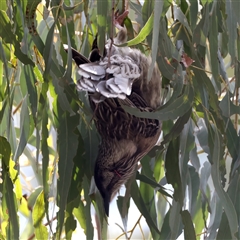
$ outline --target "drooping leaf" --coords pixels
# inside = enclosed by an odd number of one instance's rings
[[[45,214],[44,201],[44,195],[43,190],[38,196],[34,205],[33,210],[32,216],[33,218],[33,222],[35,230],[35,234],[37,239],[47,239],[48,237],[48,232],[47,227],[43,225],[43,221],[42,223]]]
[[[34,64],[32,60],[26,55],[21,51],[20,44],[17,39],[15,34],[11,31],[12,27],[10,21],[5,11],[0,10],[0,23],[1,27],[0,31],[0,35],[3,39],[5,43],[13,44],[13,45],[15,49],[14,53],[22,63],[27,64],[25,65],[29,64],[32,66],[34,66]]]
[[[170,239],[177,239],[181,232],[181,224],[182,226],[180,215],[181,203],[177,201],[173,200],[172,206],[170,210],[169,223],[171,231],[171,235]]]
[[[149,213],[141,196],[141,194],[137,185],[136,181],[135,180],[132,184],[131,189],[131,195],[134,202],[145,218],[148,225],[150,229],[152,234],[155,235],[156,233],[160,234],[160,233],[154,221],[151,217]]]
[[[67,202],[67,198],[69,190],[73,168],[73,159],[75,156],[77,151],[78,141],[77,135],[74,133],[79,123],[79,116],[75,114],[76,115],[70,116],[69,112],[63,112],[60,106],[57,98],[55,98],[54,104],[54,108],[55,124],[58,130],[57,142],[58,146],[59,164],[58,170],[59,176],[57,189],[58,189],[58,203],[59,208],[58,217],[58,230],[59,228],[58,234],[61,234],[64,218],[64,210]],[[77,111],[77,105],[73,102],[72,106],[75,111]]]
[[[145,25],[141,30],[137,36],[133,39],[128,41],[127,43],[120,45],[121,46],[131,46],[136,45],[144,41],[149,34],[151,33],[153,26],[154,15],[152,12],[152,14],[148,20]]]
[[[155,63],[157,55],[158,49],[158,38],[160,29],[160,18],[163,8],[163,1],[157,1],[155,2],[154,11],[158,14],[154,14],[153,31],[153,38],[151,50],[152,50],[152,55],[151,53],[152,61],[150,67],[148,71],[148,81],[151,79]]]
[[[11,166],[9,166],[11,159],[10,161],[11,148],[9,143],[6,138],[0,136],[0,158],[2,161],[2,177],[1,177],[3,182],[2,191],[2,204],[3,218],[7,221],[6,230],[6,235],[8,239],[18,239],[19,237],[19,220],[17,214],[17,205],[16,196],[13,190],[14,188],[13,182],[14,183],[10,177],[9,171],[12,171]],[[17,176],[15,176],[16,180]]]
[[[229,40],[228,45],[229,49],[229,53],[231,56],[231,63],[233,64],[236,54],[236,48],[237,30],[236,32],[237,25],[237,21],[235,15],[236,14],[232,14],[234,10],[233,9],[232,1],[226,1],[226,12],[227,16],[228,16],[226,20],[227,26],[229,33]]]
[[[155,112],[142,112],[138,109],[129,107],[123,105],[122,107],[128,112],[135,116],[140,117],[152,119],[158,119],[163,121],[166,120],[170,120],[168,119],[174,120],[178,117],[183,116],[189,109],[192,105],[193,100],[194,96],[193,88],[191,86],[187,85],[184,89],[184,91],[182,95],[177,98],[172,102],[168,105],[164,105],[161,107]]]
[[[20,128],[21,130],[19,139],[19,143],[17,147],[17,149],[14,156],[14,161],[18,161],[19,156],[22,154],[24,149],[33,130],[33,121],[29,113],[28,106],[28,100],[26,95],[23,100],[21,109],[20,124]]]
[[[150,185],[154,188],[155,188],[162,194],[171,198],[172,196],[168,193],[167,193],[165,188],[160,185],[156,182],[144,175],[143,175],[138,172],[137,171],[136,179],[137,179]]]
[[[98,37],[97,41],[99,49],[101,56],[103,56],[104,49],[105,45],[105,36],[107,24],[107,22],[111,19],[108,13],[108,10],[112,8],[110,7],[108,7],[109,2],[106,0],[102,1],[98,1],[97,4],[97,11],[98,19],[97,17],[98,29]],[[110,13],[113,14],[113,12]],[[113,37],[112,35],[111,37]]]
[[[170,142],[166,153],[166,158],[165,162],[166,174],[167,182],[172,185],[172,186],[174,189],[174,199],[180,203],[180,205],[184,203],[183,202],[184,195],[182,191],[182,185],[179,166],[179,137]]]
[[[181,9],[175,5],[173,7],[173,11],[175,12],[173,12],[175,20],[178,20],[188,31],[191,36],[192,34],[192,32],[190,27],[188,23],[188,21],[186,17],[183,13]]]
[[[193,224],[190,213],[186,210],[185,210],[181,212],[182,219],[184,227],[184,239],[188,240],[192,240],[196,239],[196,235]]]
[[[218,28],[217,30],[218,21],[217,17],[216,12],[218,9],[215,8],[217,8],[217,4],[213,4],[213,6],[210,17],[210,26],[211,30],[209,33],[210,51],[210,56],[211,68],[215,84],[218,91],[220,91],[221,87],[220,85],[219,66],[217,59],[218,45],[218,38],[217,40],[218,34],[217,35]]]
[[[189,119],[191,113],[191,109],[190,108],[188,112],[187,112],[182,116],[178,118],[171,130],[168,134],[164,136],[164,140],[163,143],[166,143],[175,138],[181,133],[183,129],[185,124],[186,124]]]
[[[213,153],[212,157],[213,165],[211,169],[211,174],[213,181],[214,186],[219,197],[221,199],[222,205],[226,214],[229,224],[232,239],[233,237],[234,239],[234,234],[237,232],[238,224],[236,211],[230,198],[228,194],[224,191],[220,182],[220,180],[219,163],[223,155],[222,147],[221,149],[222,140],[221,136],[218,131],[217,129],[214,129],[215,136],[214,137],[214,146]]]

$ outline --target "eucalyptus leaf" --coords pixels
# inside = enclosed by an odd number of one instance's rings
[[[39,239],[44,238],[44,239],[48,238],[48,231],[46,226],[44,226],[42,222],[45,214],[44,207],[44,195],[42,191],[38,196],[34,205],[33,210],[33,214],[32,212],[33,218],[33,222],[35,230],[36,238]]]

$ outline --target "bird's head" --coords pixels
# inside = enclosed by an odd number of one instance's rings
[[[98,156],[96,161],[95,168],[94,177],[96,185],[103,199],[104,208],[107,216],[109,213],[109,204],[116,194],[121,186],[126,183],[128,179],[132,176],[136,169],[136,166],[138,161],[137,157],[135,153],[136,149],[135,145],[130,146],[131,144],[128,147],[127,144],[125,149],[118,149],[118,151],[111,147],[103,149],[103,146],[100,146]]]

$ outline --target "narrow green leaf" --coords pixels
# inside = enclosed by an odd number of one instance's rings
[[[152,37],[153,37],[151,49],[152,55],[151,53],[152,59],[152,60],[151,64],[149,68],[147,78],[148,76],[148,81],[151,79],[153,71],[155,64],[156,59],[158,51],[159,32],[160,30],[160,17],[162,13],[164,1],[155,1],[154,12],[158,14],[154,14],[153,31]]]
[[[239,204],[240,198],[240,176],[239,171],[234,171],[234,173],[232,175],[230,184],[228,189],[227,192],[232,201],[236,211],[236,212],[239,217],[240,212],[240,208]],[[220,223],[222,224],[223,228],[220,230],[224,232],[224,221]],[[238,228],[238,232],[234,235],[239,237],[240,232]],[[221,228],[220,226],[219,229]]]
[[[52,83],[54,87],[55,92],[58,96],[58,100],[60,104],[62,110],[65,111],[67,111],[71,114],[69,115],[73,115],[75,114],[73,110],[72,109],[66,94],[65,91],[68,87],[64,81],[65,81],[64,78],[57,78],[55,74],[52,74]]]
[[[0,136],[0,157],[2,164],[2,172],[1,170],[3,182],[2,201],[2,211],[4,219],[8,222],[7,226],[6,227],[7,239],[19,239],[19,221],[17,213],[17,204],[16,197],[14,191],[14,186],[12,180],[11,180],[9,171],[12,171],[10,164],[9,166],[11,159],[10,161],[11,148],[9,143],[6,138]],[[15,178],[17,177],[16,175]]]
[[[83,183],[84,194],[84,198],[86,202],[84,209],[84,213],[86,224],[86,239],[93,239],[94,233],[94,229],[92,224],[91,215],[91,200],[89,196],[89,192],[90,186],[88,180],[86,176],[84,176]],[[103,219],[102,216],[101,216],[100,220],[102,223]]]
[[[217,234],[220,224],[222,216],[222,206],[221,201],[217,195],[215,191],[211,200],[211,206],[210,204],[211,209],[210,220],[209,227],[207,230],[209,234],[208,237],[209,240],[214,239],[216,239]],[[222,229],[221,226],[220,229]]]
[[[57,139],[58,150],[59,160],[58,170],[59,176],[57,188],[58,190],[58,201],[57,203],[59,208],[58,217],[58,230],[59,228],[58,235],[60,236],[64,220],[64,214],[66,206],[68,194],[70,186],[72,173],[73,169],[73,159],[76,155],[78,143],[78,137],[74,132],[76,128],[79,123],[79,116],[77,115],[73,116],[69,116],[69,112],[63,112],[58,104],[54,104],[54,110],[55,118],[57,125],[58,132]]]
[[[78,134],[78,143],[77,152],[73,160],[74,164],[73,170],[72,173],[70,187],[68,192],[67,205],[66,214],[67,216],[67,220],[71,222],[73,221],[72,219],[73,215],[75,216],[84,230],[85,234],[87,233],[86,226],[86,220],[85,216],[83,203],[81,199],[80,198],[82,190],[82,184],[85,172],[85,162],[86,162],[84,145],[83,140],[79,132]],[[65,232],[69,235],[71,235],[74,229],[69,225],[65,221]]]
[[[230,117],[235,114],[240,114],[240,106],[238,106],[234,104],[233,103],[231,99],[233,96],[234,95],[230,93],[232,92],[227,91],[224,97],[220,103],[219,106],[221,110],[224,117]]]
[[[190,156],[191,162],[193,166],[196,170],[198,172],[200,168],[200,161],[198,156],[197,151],[196,143],[195,142],[194,147],[190,152]],[[196,139],[194,140],[196,141]]]
[[[226,18],[227,26],[229,37],[228,48],[229,46],[229,53],[231,56],[231,61],[233,65],[235,59],[236,53],[236,49],[237,31],[237,21],[235,15],[234,13],[233,15],[234,10],[233,8],[232,1],[226,1],[226,13],[228,17]]]
[[[42,186],[35,188],[28,197],[28,205],[30,209],[34,209],[33,208],[38,196],[40,195],[43,190]]]
[[[145,0],[142,6],[142,22],[143,22],[141,26],[141,28],[146,24],[154,10],[154,7],[155,1],[149,0]],[[146,41],[149,45],[150,46],[151,46],[152,40],[152,36],[151,34],[147,36]]]
[[[44,226],[42,222],[45,215],[44,196],[43,190],[38,196],[34,205],[32,213],[33,223],[35,231],[36,238],[39,239],[48,239],[48,231],[46,226]]]
[[[34,64],[32,60],[26,55],[21,51],[21,47],[19,42],[17,39],[15,34],[11,31],[12,27],[10,21],[5,11],[0,10],[0,24],[1,26],[0,31],[0,35],[3,39],[5,43],[8,43],[13,44],[13,45],[15,49],[14,53],[19,60],[23,63],[27,65],[28,64],[34,66]]]
[[[21,130],[19,139],[19,143],[17,147],[16,151],[13,158],[15,162],[17,161],[19,157],[23,152],[24,148],[25,148],[28,141],[29,137],[32,133],[33,129],[33,122],[31,117],[30,116],[28,108],[28,102],[27,97],[28,96],[24,97],[22,104],[20,116],[20,130]]]
[[[219,67],[217,55],[218,49],[218,22],[216,12],[217,4],[215,3],[214,2],[210,17],[210,27],[211,31],[209,31],[209,40],[210,56],[211,68],[215,83],[218,91],[222,90],[221,89],[221,86],[219,72]]]
[[[223,189],[220,180],[219,163],[223,156],[223,149],[221,148],[222,142],[222,138],[217,129],[213,128],[215,134],[214,139],[214,146],[212,158],[213,163],[211,171],[212,178],[214,186],[218,195],[221,200],[224,209],[229,223],[231,234],[232,239],[236,239],[234,235],[237,231],[238,227],[238,223],[237,216],[235,209],[231,200],[228,195]]]
[[[169,224],[171,231],[171,235],[170,239],[177,239],[180,233],[179,231],[180,226],[180,222],[181,218],[180,219],[181,206],[182,204],[174,200],[173,201],[172,206],[170,210],[169,223]]]
[[[67,69],[65,73],[64,74],[63,79],[67,80],[65,81],[68,82],[68,79],[71,79],[72,69],[72,52],[70,51],[68,51],[67,65]],[[66,25],[66,31],[67,39],[68,47],[70,50],[71,46],[71,40],[69,34],[68,25]]]
[[[204,71],[202,71],[196,68],[192,68],[195,76],[197,76],[197,78],[195,77],[193,77],[194,85],[195,85],[194,89],[200,93],[201,101],[204,107],[209,108],[209,104],[213,109],[213,110],[216,114],[216,115],[220,117],[219,105],[218,98],[216,94],[215,90],[210,80]],[[196,55],[196,65],[198,68],[202,68],[200,61]]]
[[[154,17],[154,13],[152,13],[148,20],[137,36],[133,39],[130,40],[123,44],[119,45],[120,46],[131,46],[136,45],[144,41],[149,34],[151,33],[153,26]]]
[[[235,63],[235,67],[234,71],[235,77],[236,78],[235,81],[235,92],[238,88],[239,90],[240,84],[240,61],[238,60],[236,60]]]
[[[209,189],[208,182],[211,172],[211,166],[209,162],[207,160],[206,163],[205,161],[201,170],[200,185],[200,189],[202,196],[201,203],[202,201],[202,207],[204,210],[205,206],[209,206],[208,207],[209,212],[211,212],[210,206],[210,202]],[[203,218],[205,217],[203,214]],[[206,221],[206,217],[204,220]]]
[[[190,26],[193,32],[194,28],[195,29],[197,21],[198,13],[198,1],[196,0],[192,0],[190,3],[190,8],[189,12],[190,16]]]
[[[118,210],[119,210],[122,220],[124,229],[125,232],[129,231],[128,230],[128,225],[127,227],[128,219],[128,212],[130,204],[130,193],[128,193],[128,194],[123,197],[124,196],[118,196],[117,201]]]
[[[139,26],[143,26],[142,15],[142,5],[140,3],[136,3],[132,1],[129,1],[129,5],[130,9],[131,9],[135,12],[136,16],[135,20],[141,25]]]
[[[50,221],[48,211],[48,205],[49,185],[49,150],[48,141],[49,133],[48,126],[48,114],[47,110],[48,104],[48,99],[47,95],[48,87],[48,83],[42,83],[42,88],[40,100],[39,104],[38,113],[41,116],[38,116],[38,120],[39,122],[41,118],[41,143],[42,163],[42,180],[44,196],[44,204],[47,220]]]
[[[37,80],[34,73],[32,66],[26,65],[24,67],[24,76],[25,78],[28,91],[28,95],[31,108],[31,112],[34,120],[35,125],[36,123],[37,105],[37,100],[38,96],[37,95],[37,91],[36,86]]]
[[[190,151],[192,150],[194,146],[195,138],[193,134],[194,133],[193,130],[192,120],[190,118],[189,121],[185,124],[182,132],[180,136],[180,148],[181,156],[179,160],[179,164],[181,177],[182,185],[183,192],[185,192],[187,187],[187,180],[189,176],[188,168],[189,156]]]
[[[170,120],[168,119],[174,120],[178,117],[183,116],[191,107],[193,102],[194,96],[194,94],[192,86],[188,85],[186,86],[185,86],[183,94],[177,98],[169,105],[168,106],[164,105],[161,107],[155,112],[141,112],[140,110],[126,106],[122,105],[123,109],[135,116],[145,118],[153,119],[166,120]]]
[[[197,25],[194,31],[193,36],[193,43],[200,44],[200,45],[205,47],[206,45],[206,39],[208,35],[209,31],[209,4],[206,4],[202,10],[202,17],[198,24]],[[201,54],[200,50],[198,53],[199,54]]]
[[[105,46],[105,39],[106,29],[108,24],[111,25],[112,23],[109,24],[108,21],[107,17],[109,14],[108,15],[108,10],[110,9],[108,6],[108,0],[104,0],[100,1],[97,1],[97,15],[98,33],[98,38],[97,40],[99,51],[100,49],[100,53],[103,57],[103,54]]]
[[[168,143],[169,142],[179,136],[179,135],[182,131],[184,127],[184,126],[189,120],[190,116],[192,112],[192,109],[188,109],[190,110],[187,112],[182,116],[178,118],[174,125],[171,129],[169,133],[168,134],[164,136],[164,140],[162,144]]]
[[[198,130],[196,132],[197,137],[201,147],[204,151],[205,153],[210,154],[210,152],[208,142],[208,130],[205,123],[203,119],[199,119],[198,124],[197,122],[198,127]]]
[[[227,144],[228,150],[231,155],[231,156],[233,159],[232,166],[234,166],[235,162],[236,160],[237,162],[239,151],[239,138],[236,130],[232,122],[228,118],[224,118],[224,120],[226,124],[226,128]]]
[[[0,81],[1,85],[1,95],[3,95],[3,91],[5,86],[7,87],[7,91],[8,93],[10,92],[9,85],[9,74],[7,65],[10,58],[10,49],[4,45],[1,39],[0,40],[0,58],[2,62],[3,66],[0,68],[3,68],[2,71],[1,69],[2,73],[4,68],[4,70],[5,74],[3,75],[2,76]],[[6,82],[3,81],[3,79],[5,79]],[[4,78],[3,77],[4,76],[5,76]],[[6,80],[5,78],[6,77]]]
[[[184,15],[182,11],[178,6],[174,5],[173,8],[173,12],[175,20],[177,19],[185,28],[186,26],[186,28],[191,36],[192,36],[192,32],[187,19],[185,15]]]
[[[6,216],[5,219],[8,223],[6,229],[7,235],[7,239],[19,239],[19,219],[17,213],[17,204],[16,197],[14,193],[14,187],[12,182],[9,176],[8,176],[6,167],[4,165],[3,167],[3,171],[7,174],[3,174],[3,197],[2,202],[4,215]]]
[[[174,189],[174,197],[175,201],[179,201],[180,205],[184,204],[183,203],[184,193],[183,195],[182,189],[182,185],[180,173],[179,164],[179,137],[176,139],[171,141],[167,149],[165,162],[166,174],[166,178],[168,183],[171,184]]]
[[[137,172],[136,179],[141,181],[142,182],[146,183],[150,185],[162,194],[168,197],[172,198],[172,197],[167,191],[166,193],[166,189],[162,186],[156,182],[144,175],[139,173],[140,172]]]
[[[51,27],[49,31],[48,32],[44,49],[43,54],[44,59],[45,63],[44,79],[48,74],[49,74],[52,66],[52,61],[53,61],[52,57],[53,47],[53,41],[55,25],[55,22],[54,22]]]
[[[169,219],[171,210],[171,207],[166,214],[165,213],[163,224],[161,230],[161,232],[159,240],[163,240],[170,239],[171,235],[170,223]]]
[[[149,185],[142,181],[140,183],[139,189],[144,202],[145,202],[145,205],[151,217],[157,226],[157,214],[156,203],[156,199],[155,197],[156,193],[154,189],[155,188],[149,188]],[[148,156],[145,156],[141,161],[142,166],[141,173],[151,179],[153,179],[153,173],[150,160]],[[151,230],[153,239],[156,239],[159,235],[156,231],[152,231]]]
[[[178,64],[176,69],[174,69],[174,73],[171,77],[173,86],[173,92],[170,98],[162,107],[165,108],[169,107],[169,105],[171,105],[182,93],[184,85],[184,79],[183,72],[182,68],[180,64]],[[168,50],[170,51],[170,49]],[[170,52],[168,53],[170,54]]]
[[[231,232],[228,219],[227,218],[226,214],[227,213],[223,212],[220,225],[218,230],[216,240],[227,240],[225,239],[229,240],[236,239],[238,238],[233,238]]]
[[[6,166],[9,167],[9,164],[11,152],[11,148],[9,143],[6,138],[5,138],[1,136],[0,137],[0,150],[1,158]]]
[[[151,230],[152,231],[150,232],[155,231],[159,234],[160,234],[160,232],[157,227],[155,223],[151,217],[149,211],[147,209],[143,200],[137,184],[135,180],[132,184],[131,189],[131,195],[134,202],[143,216],[144,216],[148,225]],[[154,232],[153,234],[155,234]]]
[[[185,210],[181,212],[182,219],[184,226],[184,239],[188,240],[192,240],[197,239],[196,236],[196,235],[193,224],[190,213],[186,210]]]
[[[84,209],[84,206],[82,200],[81,202],[80,200],[79,205],[78,207],[73,209],[73,213],[76,218],[78,221],[80,225],[84,231],[85,235],[87,230],[87,228],[86,217]]]
[[[189,195],[188,193],[189,199],[189,208],[191,216],[195,216],[196,210],[195,212],[196,208],[197,196],[198,196],[200,183],[199,179],[199,175],[195,168],[189,165],[188,168],[189,175],[188,182],[188,189]],[[200,219],[199,220],[200,222]]]
[[[72,239],[72,234],[75,230],[77,226],[77,224],[75,223],[77,223],[73,215],[69,215],[66,219],[65,223],[65,227],[66,239]]]

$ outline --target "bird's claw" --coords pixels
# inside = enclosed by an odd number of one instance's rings
[[[128,15],[129,13],[128,9],[127,11],[126,9],[122,14],[119,15],[119,11],[118,9],[115,13],[114,24],[120,31],[123,27],[122,28],[124,21]]]

